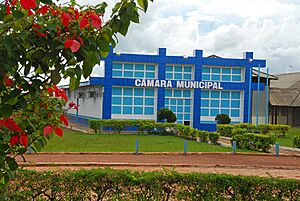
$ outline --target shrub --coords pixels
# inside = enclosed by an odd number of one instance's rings
[[[272,131],[278,136],[285,136],[287,132],[291,127],[289,125],[277,124],[276,125],[272,125]]]
[[[191,132],[190,130],[191,136],[191,138],[194,140],[196,140],[199,134],[199,130],[197,129],[192,128]]]
[[[199,129],[198,134],[199,140],[202,142],[208,142],[209,137],[207,136],[209,135],[208,132],[204,131],[200,131]]]
[[[210,142],[213,144],[217,144],[218,143],[219,135],[217,132],[211,132],[208,134]]]
[[[154,130],[156,123],[154,120],[137,120],[136,124],[138,133],[144,134],[144,132],[147,132],[148,133]]]
[[[294,136],[293,139],[293,146],[297,148],[300,148],[300,136]]]
[[[89,123],[89,127],[94,130],[95,133],[98,133],[100,126],[99,125],[99,121],[97,120],[89,120],[88,123]]]
[[[259,128],[255,127],[257,126],[247,123],[241,123],[239,124],[235,124],[234,127],[237,128],[246,129],[248,133],[252,133]]]
[[[241,135],[246,133],[249,131],[245,128],[233,128],[232,132],[232,136],[237,135]]]
[[[276,138],[275,135],[271,135],[255,134],[251,134],[236,135],[232,137],[231,142],[236,141],[237,145],[237,147],[245,149],[259,151],[268,152],[272,145],[276,144],[275,143]]]
[[[232,137],[233,133],[233,130],[234,126],[229,124],[227,125],[220,124],[218,125],[217,126],[217,132],[222,136],[228,137]]]
[[[271,130],[273,130],[273,125],[269,124],[260,124],[262,125],[258,125],[258,128],[261,134],[266,134],[270,133]]]
[[[158,121],[165,121],[169,123],[173,123],[177,121],[177,118],[174,112],[167,108],[162,108],[158,111],[157,116]]]
[[[230,119],[229,115],[225,114],[219,114],[215,117],[215,121],[217,121],[217,124],[230,124],[231,122],[231,117]]]
[[[92,170],[40,172],[36,171],[22,171],[18,172],[15,178],[6,186],[0,188],[0,197],[4,200],[296,200],[300,200],[300,180],[248,176],[237,176],[222,174],[179,173],[174,171],[144,172],[137,172],[126,170],[100,169],[92,169]]]

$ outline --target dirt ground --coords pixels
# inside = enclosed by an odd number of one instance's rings
[[[164,168],[169,168],[181,172],[218,173],[224,173],[238,175],[274,176],[275,177],[300,179],[300,157],[295,155],[283,155],[279,157],[263,154],[240,154],[234,155],[230,153],[191,153],[184,155],[181,153],[150,153],[137,155],[129,153],[39,153],[35,154],[25,155],[27,162],[23,163],[21,158],[17,158],[19,164],[26,169],[47,170],[76,169],[86,168],[109,167],[119,169],[126,169],[148,171],[162,170]]]

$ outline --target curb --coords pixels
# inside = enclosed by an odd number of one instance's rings
[[[188,152],[185,154],[182,152],[139,152],[139,154],[137,154],[134,152],[40,152],[38,153],[32,153],[30,154],[26,153],[25,155],[169,155],[173,156],[172,155],[176,156],[181,155],[185,156],[190,155],[229,155],[236,156],[234,155],[254,156],[269,156],[267,157],[274,156],[275,158],[275,154],[267,153],[250,153],[244,152],[246,153],[241,152],[234,154],[231,152]],[[280,157],[300,157],[300,155],[298,154],[280,154]]]
[[[300,167],[288,166],[255,166],[233,165],[208,165],[186,164],[171,164],[149,163],[99,163],[95,162],[83,163],[78,162],[74,163],[59,163],[61,162],[56,163],[50,162],[52,163],[28,163],[18,164],[22,167],[69,167],[73,166],[78,167],[89,167],[93,166],[102,167],[151,167],[185,167],[206,168],[215,168],[242,169],[266,169],[271,170],[269,169],[286,170],[300,170]]]

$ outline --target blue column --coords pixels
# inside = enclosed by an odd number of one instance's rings
[[[158,79],[161,80],[165,80],[166,64],[166,48],[159,48],[158,53],[159,53],[158,66]],[[157,113],[160,109],[165,107],[165,88],[158,88],[157,105]]]
[[[260,103],[260,73],[261,67],[260,69],[260,65],[259,63],[258,70],[258,81],[257,85],[258,85],[257,95],[256,98],[257,96],[256,111],[256,126],[258,126],[259,122],[258,123],[259,119],[259,115]]]
[[[252,87],[251,89],[252,83],[252,74],[253,62],[252,64],[253,58],[253,52],[246,52],[245,55],[245,78],[244,97],[244,117],[243,121],[246,123],[251,123],[252,113]]]
[[[196,128],[201,129],[200,126],[201,107],[201,89],[194,89],[194,93],[193,112],[193,127]],[[203,51],[201,50],[195,50],[194,53],[195,58],[194,79],[196,81],[202,81],[202,63]]]
[[[266,90],[265,88],[266,92],[266,103],[265,118],[265,124],[268,124],[269,110],[269,68],[267,68],[266,83]]]
[[[103,105],[102,118],[105,119],[111,119],[112,98],[112,73],[113,61],[114,53],[113,55],[113,50],[111,47],[111,50],[109,54],[105,59],[105,79],[104,86],[103,101]]]

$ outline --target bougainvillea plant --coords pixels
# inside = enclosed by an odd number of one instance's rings
[[[30,145],[34,151],[39,151],[53,135],[63,136],[61,125],[68,125],[68,120],[65,114],[67,109],[79,109],[74,102],[69,103],[65,91],[56,86],[62,78],[70,78],[70,89],[78,87],[82,77],[87,78],[91,73],[94,66],[100,63],[100,60],[108,55],[110,48],[116,46],[118,33],[125,36],[131,22],[139,23],[139,11],[147,12],[148,0],[120,0],[112,10],[112,14],[104,19],[105,11],[107,6],[105,2],[92,6],[80,6],[73,0],[68,3],[60,4],[56,1],[48,0],[4,0],[0,5],[0,138],[0,183],[6,183],[18,166],[15,159],[18,155],[22,156]]]

